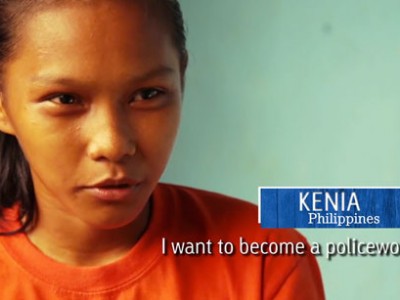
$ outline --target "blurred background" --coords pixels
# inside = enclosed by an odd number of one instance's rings
[[[257,186],[400,186],[400,0],[203,0],[180,0],[188,29],[188,45],[190,56],[181,129],[175,151],[163,180],[228,194],[257,203]],[[400,299],[400,257],[349,257],[335,257],[330,261],[323,257],[318,258],[324,279],[327,299]],[[400,242],[400,229],[374,230],[319,229],[315,230],[301,230],[310,242],[345,242],[349,236],[362,241],[379,242]]]

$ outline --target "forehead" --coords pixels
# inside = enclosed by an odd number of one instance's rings
[[[164,23],[150,13],[148,8],[142,4],[136,2],[126,1],[100,1],[95,2],[90,0],[90,3],[73,1],[61,6],[54,6],[45,10],[41,10],[33,14],[20,28],[20,36],[29,47],[44,51],[51,47],[53,51],[62,47],[72,46],[71,41],[77,47],[82,50],[89,50],[95,47],[99,52],[103,49],[107,49],[111,46],[114,48],[120,46],[122,47],[135,45],[137,49],[160,40],[164,36],[168,36]]]
[[[20,27],[20,41],[17,46],[14,61],[18,62],[19,66],[34,73],[54,71],[69,73],[78,73],[84,76],[92,76],[100,73],[115,74],[134,69],[139,73],[156,67],[161,64],[166,65],[171,64],[175,66],[179,65],[178,53],[173,45],[171,37],[163,21],[156,14],[152,14],[149,8],[136,1],[111,1],[102,0],[87,2],[68,1],[67,4],[42,9],[32,14]]]

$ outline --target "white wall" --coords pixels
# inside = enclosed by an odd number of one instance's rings
[[[258,185],[289,186],[305,185],[342,186],[400,186],[400,1],[390,0],[206,0],[181,0],[188,28],[188,44],[190,56],[181,134],[164,180],[226,193],[256,202]],[[323,274],[328,299],[398,299],[400,294],[400,258],[358,257],[345,257],[332,260],[319,259]],[[365,241],[400,241],[400,230],[321,230],[302,230],[311,242],[345,241],[348,236]]]

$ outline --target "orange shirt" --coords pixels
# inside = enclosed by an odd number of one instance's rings
[[[311,254],[299,255],[243,255],[240,251],[239,238],[243,238],[248,242],[307,242],[296,230],[281,229],[277,230],[261,229],[257,221],[257,208],[252,204],[214,193],[166,184],[159,184],[153,194],[152,201],[152,216],[148,229],[131,251],[120,260],[109,265],[94,267],[78,267],[61,264],[47,257],[30,242],[25,234],[0,237],[0,299],[10,300],[19,299],[27,300],[34,299],[46,300],[63,299],[89,299],[98,300],[113,299],[117,300],[128,299],[162,300],[193,299],[203,300],[212,299],[296,299],[303,300],[324,299],[324,293],[319,270],[315,259]],[[201,255],[173,255],[172,242],[175,247],[177,242],[191,242],[205,253]],[[233,242],[236,251],[230,255],[220,255],[218,241]],[[196,251],[187,243],[187,252]]]

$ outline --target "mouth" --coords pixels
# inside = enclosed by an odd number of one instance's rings
[[[127,187],[137,185],[139,181],[129,178],[124,178],[126,177],[122,178],[111,178],[104,180],[101,181],[93,185],[92,187],[105,188],[112,188]]]
[[[140,186],[140,182],[135,180],[129,179],[107,179],[91,186],[85,187],[85,190],[91,194],[91,195],[97,199],[105,201],[121,201],[126,200],[132,198],[134,193],[138,188]]]
[[[122,189],[129,188],[135,185],[123,183],[121,184],[113,184],[99,185],[93,186],[94,188],[107,189]]]

